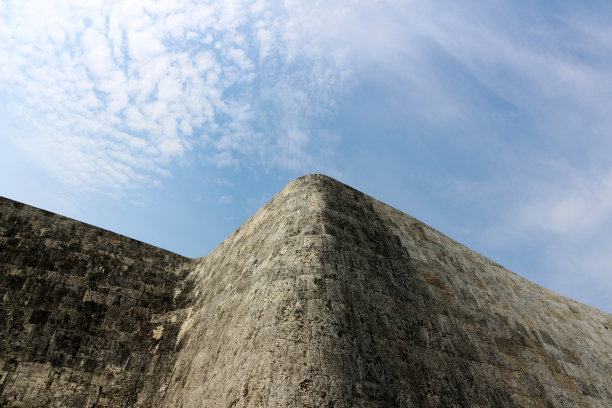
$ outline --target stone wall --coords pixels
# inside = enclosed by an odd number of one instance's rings
[[[141,400],[155,399],[171,368],[175,343],[167,340],[177,335],[181,303],[183,299],[181,282],[190,261],[183,257],[114,233],[0,197],[0,393],[7,401],[18,400],[12,406],[124,407],[136,405],[140,394]]]
[[[532,407],[612,407],[612,316],[539,287],[474,252],[415,219],[357,191],[323,176],[311,176],[295,180],[209,255],[199,260],[189,279],[195,283],[190,300],[192,308],[184,326],[179,356],[162,406],[191,407]]]
[[[612,407],[612,316],[533,284],[405,214],[323,175],[311,175],[293,181],[207,257],[191,260],[103,230],[7,200],[0,201],[0,257],[2,310],[0,340],[0,394],[15,406],[133,407]]]

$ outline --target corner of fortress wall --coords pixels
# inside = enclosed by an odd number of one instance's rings
[[[612,403],[612,316],[537,286],[407,215],[324,175],[310,175],[294,180],[211,253],[194,261],[101,229],[5,199],[0,202],[0,291],[4,313],[0,318],[0,397],[22,406],[149,407],[309,407],[332,406],[428,407],[455,406],[519,407],[557,406],[606,407]]]

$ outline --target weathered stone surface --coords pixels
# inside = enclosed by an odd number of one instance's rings
[[[209,255],[193,261],[115,234],[5,199],[0,202],[0,253],[2,312],[0,319],[0,393],[15,406],[292,407],[612,407],[612,316],[544,289],[507,270],[409,216],[328,177],[313,174],[293,181]]]
[[[186,258],[98,228],[6,199],[0,198],[0,388],[1,398],[12,402],[12,406],[59,407],[90,407],[95,406],[122,407],[136,405],[138,397],[154,401],[172,369],[176,335],[183,319],[180,310],[183,299],[182,284],[191,261]],[[159,325],[164,327],[163,334],[159,334]]]

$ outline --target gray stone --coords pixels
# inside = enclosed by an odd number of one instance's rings
[[[531,283],[407,215],[324,175],[309,175],[293,181],[210,254],[200,259],[189,259],[104,230],[6,199],[0,199],[0,395],[13,407],[535,407],[612,407],[612,316]]]

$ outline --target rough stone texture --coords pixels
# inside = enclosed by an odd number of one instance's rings
[[[328,177],[313,174],[293,181],[209,255],[193,261],[106,231],[4,199],[1,203],[0,248],[2,311],[0,341],[0,393],[15,406],[320,407],[612,407],[612,316],[547,290],[516,275],[409,216]]]
[[[0,398],[13,402],[11,406],[54,407],[124,407],[136,405],[139,394],[142,400],[153,401],[161,397],[157,395],[172,369],[176,336],[183,319],[179,309],[183,298],[181,290],[190,260],[164,250],[73,220],[0,197]],[[158,327],[163,327],[163,334],[157,338],[155,334]]]

